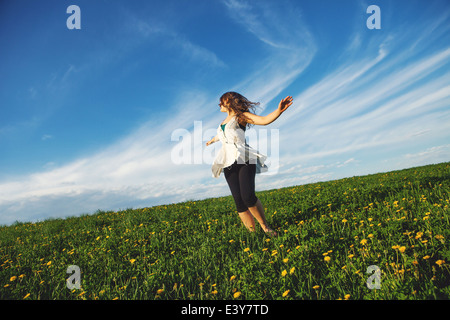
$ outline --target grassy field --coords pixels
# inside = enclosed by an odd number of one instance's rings
[[[271,239],[261,231],[250,233],[240,223],[231,196],[219,198],[116,212],[97,212],[91,215],[0,227],[0,295],[1,299],[228,299],[450,299],[450,239],[449,216],[450,162],[404,170],[267,191],[256,193],[265,207],[269,223],[278,229],[279,236]],[[66,271],[70,265],[78,265],[81,271],[81,288],[69,290],[65,281],[72,275]],[[382,273],[366,273],[370,265],[376,266]],[[379,289],[368,289],[367,280],[373,286],[379,284]]]

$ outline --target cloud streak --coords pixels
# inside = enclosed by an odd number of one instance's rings
[[[153,25],[131,13],[127,13],[126,16],[127,24],[126,22],[128,32],[134,35],[133,40],[129,43],[134,42],[137,46],[149,40],[158,41],[159,46],[163,45],[172,50],[175,50],[181,53],[181,59],[190,62],[205,64],[209,67],[214,68],[225,68],[227,67],[226,63],[219,58],[214,52],[194,43],[185,36],[174,30],[167,25],[161,23]]]
[[[242,92],[249,97],[257,97],[261,104],[263,110],[270,101],[297,78],[310,64],[317,51],[317,46],[315,40],[310,31],[305,20],[301,19],[301,11],[292,7],[288,10],[283,10],[285,2],[277,2],[278,5],[282,4],[281,8],[272,3],[252,2],[233,0],[223,1],[229,11],[230,17],[258,39],[268,45],[270,54],[262,59],[256,65],[255,71],[235,86],[233,90]]]
[[[398,42],[394,33],[390,33],[385,37],[367,44],[377,55],[363,54],[355,55],[346,52],[353,58],[340,64],[334,71],[294,97],[297,104],[289,113],[289,117],[284,117],[278,121],[279,127],[283,128],[284,145],[293,136],[305,137],[296,143],[297,148],[302,151],[297,154],[298,160],[329,156],[335,154],[354,152],[369,148],[386,146],[411,140],[413,136],[419,132],[429,135],[439,136],[449,129],[448,121],[443,121],[449,117],[450,93],[450,75],[448,71],[450,62],[450,47],[442,48],[435,52],[424,54],[416,46],[417,52],[411,52],[407,44],[417,37],[423,38],[430,32],[427,27],[423,33],[415,34],[408,39],[403,38]],[[350,49],[355,50],[363,45],[361,37],[356,36]],[[289,125],[290,122],[296,122],[298,126]],[[444,24],[445,19],[436,19]]]

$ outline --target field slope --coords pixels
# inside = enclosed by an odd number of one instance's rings
[[[450,162],[398,171],[265,191],[256,193],[265,207],[270,224],[277,228],[280,237],[270,238],[261,231],[250,233],[241,225],[231,197],[226,197],[114,212],[97,212],[91,215],[0,227],[0,299],[276,299],[450,299],[450,239],[449,216]],[[72,265],[80,266],[81,288],[67,289],[67,268]]]

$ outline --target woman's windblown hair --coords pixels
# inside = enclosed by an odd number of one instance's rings
[[[255,107],[260,104],[257,102],[252,102],[240,94],[235,92],[225,92],[221,97],[219,102],[223,103],[228,100],[229,106],[236,114],[237,121],[241,124],[246,124],[247,126],[251,125],[251,121],[242,113],[247,112],[254,112]]]

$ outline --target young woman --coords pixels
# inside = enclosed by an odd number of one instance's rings
[[[217,135],[212,139],[206,143],[207,146],[220,140],[222,143],[222,147],[215,159],[212,166],[212,176],[218,178],[223,170],[236,205],[237,210],[242,221],[246,228],[250,231],[255,231],[255,223],[254,219],[256,219],[266,234],[276,237],[276,232],[270,228],[266,220],[264,209],[260,201],[255,194],[255,174],[267,171],[267,167],[264,163],[267,157],[259,153],[245,143],[245,128],[251,125],[268,125],[274,121],[291,105],[293,100],[291,96],[281,100],[276,110],[266,116],[258,116],[251,112],[258,103],[252,102],[236,92],[227,92],[221,96],[219,105],[221,112],[226,112],[228,116],[217,129]]]

